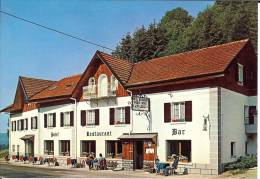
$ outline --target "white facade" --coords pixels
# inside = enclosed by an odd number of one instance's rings
[[[150,108],[152,121],[151,130],[148,129],[149,123],[147,117],[131,111],[131,124],[109,125],[109,109],[115,107],[121,107],[130,106],[131,96],[123,97],[117,97],[116,102],[100,101],[98,103],[86,101],[81,102],[61,105],[53,106],[37,109],[19,114],[11,115],[10,122],[22,119],[28,118],[28,130],[18,131],[11,131],[11,124],[10,127],[10,155],[16,155],[17,151],[17,145],[19,145],[19,155],[24,154],[25,150],[25,143],[20,138],[26,135],[34,135],[34,155],[44,157],[44,140],[54,140],[54,157],[67,158],[60,155],[60,140],[70,140],[70,158],[79,158],[81,155],[81,140],[92,140],[96,141],[96,154],[102,153],[104,155],[106,152],[106,140],[116,140],[124,133],[150,133],[148,132],[158,133],[157,148],[157,154],[162,162],[167,160],[167,140],[191,140],[191,160],[190,164],[194,163],[201,164],[211,164],[211,148],[212,140],[215,140],[214,136],[210,136],[210,130],[215,129],[210,124],[211,117],[219,112],[212,105],[217,104],[218,88],[200,88],[186,90],[149,94],[145,95],[150,99],[151,104]],[[221,91],[221,102],[219,107],[221,112],[221,127],[220,125],[221,133],[220,140],[221,146],[219,146],[221,153],[221,163],[233,162],[237,157],[245,155],[245,143],[248,142],[247,153],[256,153],[256,135],[249,141],[245,130],[244,117],[244,105],[256,105],[256,97],[248,97],[232,91],[220,87]],[[192,122],[184,122],[164,123],[164,103],[181,102],[183,101],[192,101]],[[99,125],[85,126],[81,126],[80,120],[81,110],[98,109],[99,109]],[[65,112],[68,111],[74,111],[74,127],[60,127],[60,112]],[[44,128],[44,114],[56,112],[56,127],[50,127]],[[38,116],[38,129],[31,129],[31,117]],[[102,136],[87,136],[87,132],[108,132],[110,135]],[[230,152],[230,146],[231,142],[235,142],[235,156],[231,157]],[[173,135],[172,129],[184,131],[177,135]],[[207,120],[206,125],[204,119],[209,115],[209,121]],[[15,150],[13,153],[13,146],[15,146]]]

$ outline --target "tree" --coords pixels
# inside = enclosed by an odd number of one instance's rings
[[[131,50],[132,50],[131,48],[132,38],[130,34],[131,33],[127,33],[125,37],[122,38],[120,43],[116,48],[116,50],[111,54],[113,55],[123,59],[130,60],[132,58],[131,55]]]

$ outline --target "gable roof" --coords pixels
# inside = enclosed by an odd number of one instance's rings
[[[227,67],[244,46],[246,45],[249,40],[248,39],[242,40],[214,46],[182,53],[163,57],[154,59],[147,61],[143,61],[139,63],[134,64],[131,77],[127,82],[128,86],[157,82],[180,79],[199,76],[204,75],[208,75],[220,73],[224,72]]]
[[[28,98],[32,97],[32,96],[46,88],[51,85],[55,83],[55,81],[40,79],[33,78],[29,77],[26,77],[20,76],[20,79],[24,90]]]
[[[70,76],[62,79],[54,83],[50,86],[42,91],[31,97],[30,100],[37,100],[49,98],[55,97],[59,97],[70,96],[72,93],[77,84],[81,77],[81,74],[77,74],[77,75]]]
[[[106,63],[106,64],[112,72],[123,84],[123,85],[126,84],[130,77],[132,69],[134,64],[126,60],[120,59],[116,57],[114,57],[110,55],[103,52],[97,51],[97,55],[101,58],[104,63]]]

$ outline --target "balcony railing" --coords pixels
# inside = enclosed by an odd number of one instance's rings
[[[111,97],[116,96],[116,92],[117,88],[116,86],[110,83],[106,84],[108,85],[101,85],[103,86],[98,85],[94,85],[86,86],[83,87],[83,99],[89,100],[92,99],[108,97]],[[100,94],[97,92],[101,91],[104,92]]]
[[[254,118],[250,120],[249,117],[245,117],[245,129],[247,134],[253,134],[257,133],[257,116],[254,116]]]

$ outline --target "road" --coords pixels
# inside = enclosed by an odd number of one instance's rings
[[[100,171],[89,171],[82,169],[69,169],[63,170],[65,169],[47,168],[39,168],[22,166],[18,166],[6,164],[1,164],[0,162],[0,178],[4,177],[15,178],[52,178],[56,177],[71,178],[81,177],[88,178],[124,178],[129,177],[133,178],[140,177],[140,176],[135,176],[134,177],[133,172],[129,172],[125,171],[126,172]],[[143,178],[149,177],[148,178],[152,177],[153,176],[146,174],[148,176],[141,176]]]

